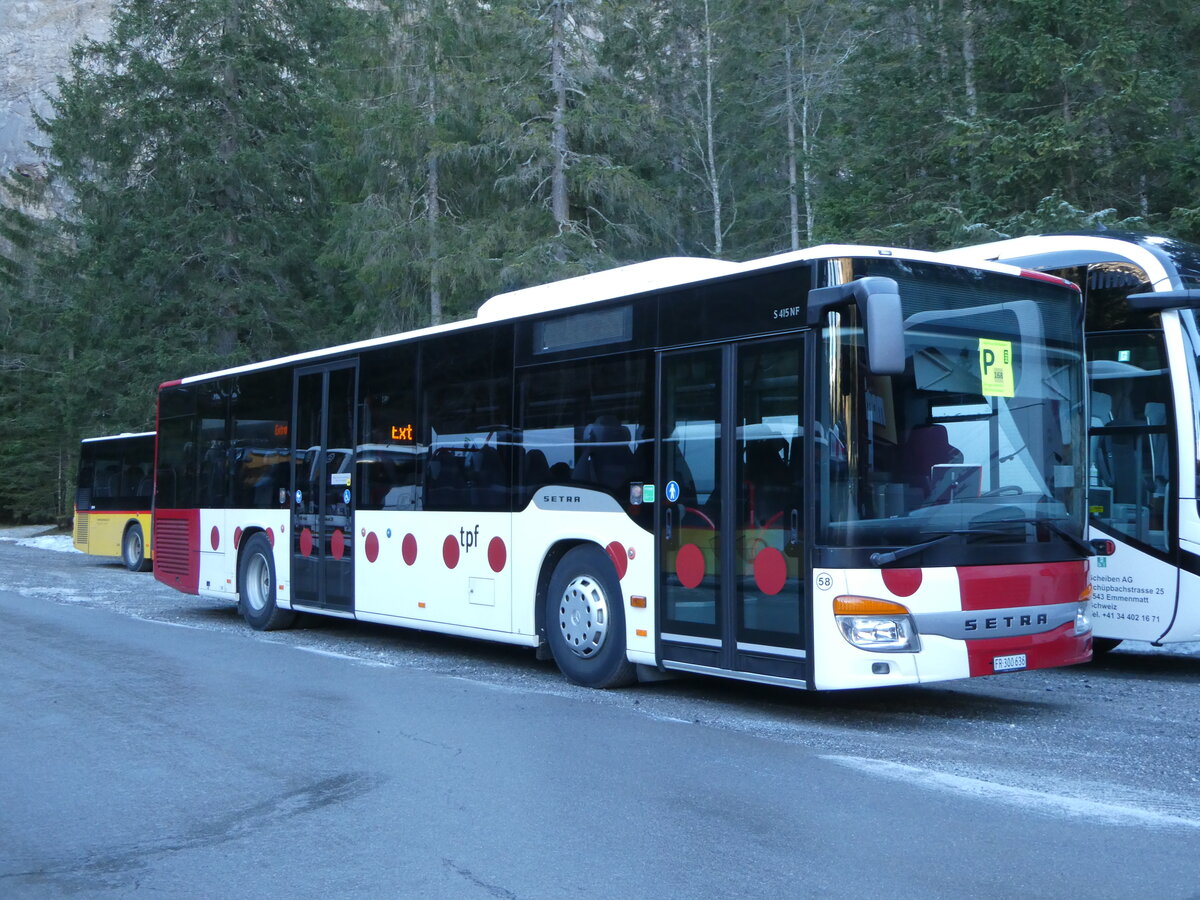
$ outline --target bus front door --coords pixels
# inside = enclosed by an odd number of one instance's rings
[[[803,335],[786,338],[667,352],[659,360],[658,472],[656,490],[658,550],[658,651],[665,667],[695,671],[727,671],[769,683],[808,682],[806,589],[803,527],[806,492],[804,488]]]
[[[293,604],[330,611],[353,612],[353,493],[352,486],[356,382],[357,366],[343,363],[297,370],[294,385],[293,439],[292,454],[291,583]]]

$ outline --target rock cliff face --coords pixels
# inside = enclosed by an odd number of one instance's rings
[[[28,143],[42,139],[32,120],[31,108],[44,115],[50,111],[45,95],[54,90],[56,75],[66,74],[71,46],[84,37],[103,39],[108,33],[109,17],[115,0],[0,0],[0,173],[16,172],[35,176],[42,164]]]

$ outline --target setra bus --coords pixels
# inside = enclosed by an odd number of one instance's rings
[[[993,264],[951,266],[930,253],[848,246],[824,246],[741,264],[706,259],[662,259],[507,293],[486,301],[471,320],[171,381],[160,386],[155,514],[155,578],[182,591],[232,601],[255,629],[283,628],[306,611],[524,645],[552,658],[571,682],[610,687],[674,670],[817,690],[907,684],[1083,662],[1090,659],[1083,354],[1081,293],[1061,279]]]
[[[1078,284],[1085,294],[1092,464],[1088,475],[1091,536],[1109,541],[1109,553],[1096,559],[1092,573],[1095,648],[1103,653],[1127,638],[1158,644],[1200,640],[1200,502],[1197,498],[1200,380],[1200,247],[1160,236],[1102,232],[1030,236],[948,251],[945,256],[956,261],[999,260],[1055,274]]]
[[[151,566],[151,506],[153,487],[155,436],[153,432],[91,438],[81,440],[73,523],[73,541],[75,548],[90,555],[120,557],[130,571],[147,571]]]

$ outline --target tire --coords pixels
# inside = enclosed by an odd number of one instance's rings
[[[1093,652],[1093,657],[1102,656],[1110,652],[1114,649],[1121,643],[1121,639],[1113,639],[1093,637],[1093,642],[1092,646]]]
[[[144,536],[141,524],[135,522],[126,529],[122,541],[122,560],[127,569],[133,572],[145,572],[151,568],[151,561],[146,557]]]
[[[550,579],[546,598],[545,623],[547,638],[554,660],[567,679],[578,685],[597,688],[608,688],[628,685],[636,682],[636,668],[627,660],[623,599],[616,571],[605,552],[592,543],[571,548],[557,565]]]
[[[239,612],[253,629],[263,631],[286,629],[295,623],[297,615],[294,611],[279,608],[276,604],[277,585],[272,545],[264,534],[256,533],[246,543],[238,564]]]

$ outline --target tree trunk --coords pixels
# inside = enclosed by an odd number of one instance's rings
[[[552,154],[551,205],[552,215],[557,226],[560,239],[570,228],[569,201],[566,176],[568,147],[565,117],[567,108],[567,86],[565,52],[565,33],[566,4],[570,0],[554,0],[550,7],[552,31],[551,42],[551,83],[554,99],[552,118],[551,149]],[[565,261],[565,251],[560,242],[557,252],[560,261]]]
[[[426,174],[426,218],[429,261],[430,324],[437,325],[442,323],[442,301],[440,289],[440,278],[441,270],[439,225],[440,211],[439,176],[439,156],[431,146],[427,153]],[[437,80],[436,69],[431,65],[427,80],[428,95],[427,118],[430,144],[434,141],[437,121]]]
[[[713,255],[720,256],[723,251],[722,200],[720,188],[719,168],[715,150],[715,114],[713,103],[714,64],[712,48],[712,34],[708,0],[704,0],[705,91],[704,114],[705,138],[705,167],[712,208],[713,241]]]
[[[976,57],[973,28],[974,8],[972,0],[963,0],[961,16],[962,24],[962,46],[964,90],[967,116],[969,120],[974,120],[978,114],[978,107],[976,77]]]
[[[793,85],[793,58],[789,20],[785,19],[785,115],[787,139],[786,156],[786,171],[788,182],[790,245],[791,250],[800,250],[799,231],[799,203],[797,177],[796,122],[796,115]]]
[[[219,144],[219,151],[224,171],[224,210],[226,219],[224,230],[225,258],[219,262],[214,273],[218,282],[217,294],[223,298],[235,296],[234,286],[239,278],[233,262],[237,255],[239,240],[235,225],[240,200],[233,163],[239,147],[239,79],[233,61],[237,54],[231,52],[222,69],[225,132]],[[217,310],[218,328],[215,340],[215,352],[221,356],[230,356],[237,346],[236,310],[229,299],[224,299]],[[225,36],[236,40],[241,30],[241,0],[235,0],[230,5],[223,24]]]

